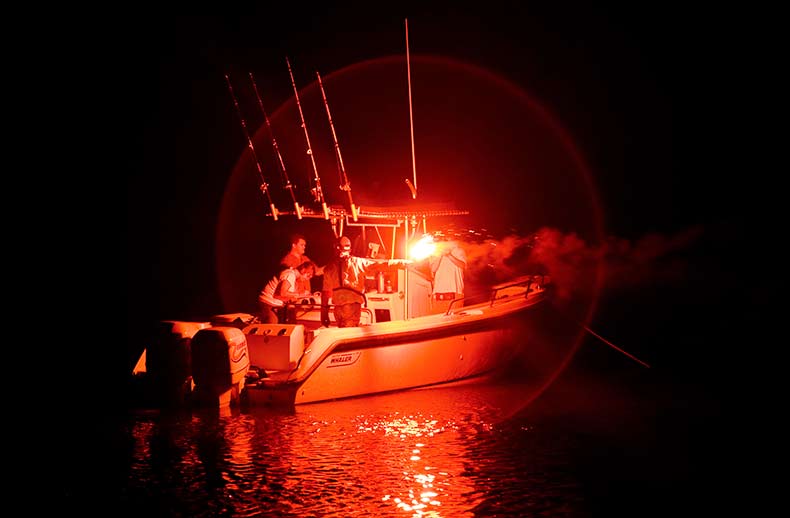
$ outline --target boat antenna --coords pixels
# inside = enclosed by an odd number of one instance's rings
[[[313,193],[315,201],[322,204],[323,213],[326,220],[329,220],[329,213],[322,189],[320,179],[313,154],[305,121],[299,99],[298,92],[295,82],[290,63],[286,56],[286,61],[290,76],[301,121],[301,125],[304,130],[305,137],[307,145],[307,153],[310,157],[314,173],[315,187],[310,191]]]
[[[340,184],[339,188],[347,193],[348,199],[354,223],[358,220],[358,212],[352,198],[351,189],[344,166],[340,149],[328,103],[323,86],[320,74],[316,72],[317,77],[323,100],[325,105],[329,123],[334,141],[334,144],[338,166],[338,170],[340,178]]]
[[[279,150],[268,115],[264,107],[252,72],[249,72],[249,76],[255,92],[259,106],[264,116],[266,125],[270,135],[274,151],[277,157],[282,179],[284,183],[284,188],[289,191],[293,202],[296,214],[298,219],[302,219],[301,208],[296,198],[294,190],[294,185],[290,182],[284,163],[283,158]]]
[[[269,186],[264,177],[262,167],[257,155],[244,118],[241,112],[238,101],[233,91],[232,85],[228,75],[226,72],[225,76],[229,91],[231,96],[241,123],[242,128],[248,143],[249,148],[251,152],[258,171],[261,182],[260,189],[267,199],[271,210],[273,219],[276,221],[278,220],[278,212],[274,204],[269,191]]]
[[[406,179],[406,183],[410,190],[413,199],[416,199],[417,193],[417,184],[416,169],[415,150],[413,125],[412,102],[411,77],[410,68],[409,46],[408,31],[408,19],[405,19],[406,51],[407,72],[409,103],[410,131],[411,135],[412,167],[413,165],[413,185],[409,179]]]

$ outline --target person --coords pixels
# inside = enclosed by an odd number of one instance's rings
[[[315,266],[310,260],[294,268],[284,268],[279,275],[271,277],[259,294],[260,320],[264,323],[278,324],[281,320],[278,314],[287,302],[291,302],[311,296],[310,280],[313,275]]]
[[[286,304],[291,303],[297,303],[311,298],[311,278],[314,276],[315,266],[313,262],[308,260],[296,267],[287,269],[282,272],[278,295]],[[281,322],[292,323],[296,317],[296,310],[295,306],[287,306],[285,310],[281,310]]]
[[[431,256],[429,262],[433,280],[432,293],[432,312],[446,312],[454,299],[460,299],[464,297],[464,276],[467,264],[467,258],[464,249],[454,240],[437,243],[437,254]]]
[[[314,276],[315,266],[312,261],[307,260],[299,265],[295,268],[289,268],[283,271],[280,277],[281,281],[278,293],[279,298],[286,301],[293,301],[311,297],[311,278]]]
[[[260,311],[260,322],[270,324],[276,324],[280,321],[276,313],[285,303],[277,296],[278,290],[281,282],[280,275],[276,275],[271,277],[259,294],[258,299]]]
[[[281,268],[295,268],[301,264],[311,260],[305,253],[306,247],[307,246],[306,239],[302,234],[295,233],[290,236],[290,251],[284,255],[280,262]],[[320,267],[314,264],[314,275],[319,276],[323,274],[323,267]]]
[[[391,260],[387,262],[351,255],[351,240],[346,236],[342,236],[337,242],[338,259],[329,263],[325,266],[323,280],[321,321],[324,326],[329,327],[328,303],[330,296],[334,307],[334,315],[338,327],[352,327],[359,326],[361,318],[361,306],[364,299],[365,273],[370,266],[379,264],[394,265],[406,265],[412,262],[408,260]]]

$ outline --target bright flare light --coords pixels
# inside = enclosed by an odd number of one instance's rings
[[[436,249],[436,244],[432,235],[430,234],[424,234],[418,241],[411,246],[410,255],[413,260],[418,261],[423,259],[431,255],[433,255]]]

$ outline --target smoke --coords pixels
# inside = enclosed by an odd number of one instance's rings
[[[676,282],[687,276],[688,262],[684,254],[702,235],[703,227],[695,226],[672,235],[649,234],[633,241],[623,238],[611,236],[598,244],[590,244],[574,233],[564,233],[557,229],[547,227],[527,236],[509,235],[499,240],[488,238],[478,241],[462,240],[467,256],[467,279],[479,279],[484,285],[500,282],[517,275],[546,274],[550,276],[556,295],[559,299],[587,298],[592,295],[599,277],[603,279],[603,287],[608,291],[634,290],[650,284]]]

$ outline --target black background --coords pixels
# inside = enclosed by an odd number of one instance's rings
[[[413,54],[441,55],[479,65],[524,87],[556,117],[577,143],[591,171],[606,212],[606,233],[632,242],[651,232],[668,236],[699,224],[705,229],[702,248],[694,252],[719,276],[728,270],[735,245],[745,231],[736,197],[748,198],[749,186],[734,186],[722,174],[721,165],[736,158],[727,154],[728,131],[721,104],[722,80],[731,63],[731,42],[707,14],[667,5],[652,9],[602,8],[579,2],[555,7],[504,2],[477,10],[438,4],[420,7],[318,4],[304,9],[271,6],[207,15],[149,12],[114,13],[115,23],[107,25],[111,52],[92,67],[99,73],[93,91],[107,97],[100,132],[108,135],[107,177],[125,178],[125,224],[110,235],[122,237],[117,288],[126,291],[128,334],[133,341],[136,323],[146,319],[187,318],[186,311],[213,311],[216,286],[214,229],[226,180],[246,145],[222,75],[255,70],[264,85],[269,113],[293,95],[282,65],[285,56],[305,67],[331,71],[367,59],[404,53],[404,18],[409,18]],[[286,251],[285,235],[279,235],[276,254]],[[112,196],[111,206],[122,209],[120,197]]]
[[[744,414],[734,417],[728,412],[741,410],[760,356],[747,352],[762,343],[761,306],[770,290],[768,278],[751,275],[755,243],[765,243],[763,226],[746,226],[764,213],[767,205],[755,200],[761,175],[743,168],[739,100],[733,93],[748,68],[732,32],[733,17],[717,11],[670,4],[629,7],[601,7],[582,2],[553,5],[501,2],[468,9],[437,3],[421,6],[361,4],[224,8],[209,15],[176,13],[162,8],[138,7],[101,13],[102,21],[85,33],[72,35],[82,44],[79,60],[61,62],[60,82],[69,90],[69,115],[88,130],[76,130],[78,145],[69,146],[69,164],[94,163],[96,170],[75,176],[82,191],[68,206],[79,227],[90,230],[82,242],[75,288],[90,284],[89,309],[78,311],[71,322],[95,324],[102,329],[93,352],[110,348],[121,355],[118,379],[123,379],[140,349],[147,323],[158,319],[187,318],[192,310],[210,312],[216,308],[215,233],[220,202],[227,179],[246,146],[222,74],[251,70],[283,77],[283,57],[329,72],[366,59],[403,53],[403,19],[408,18],[413,53],[443,55],[481,66],[522,86],[553,113],[580,146],[606,210],[606,233],[631,242],[651,233],[670,236],[696,226],[704,229],[703,237],[679,259],[688,265],[682,282],[662,287],[655,280],[645,292],[603,298],[594,328],[660,369],[664,380],[678,380],[704,393],[707,407],[694,424],[694,438],[710,437],[701,459],[717,468],[716,448],[725,446]],[[288,82],[267,90],[271,112],[292,95]],[[734,168],[741,172],[736,182],[725,172]],[[686,478],[709,474],[700,467]],[[280,242],[277,255],[285,251],[287,243]]]

